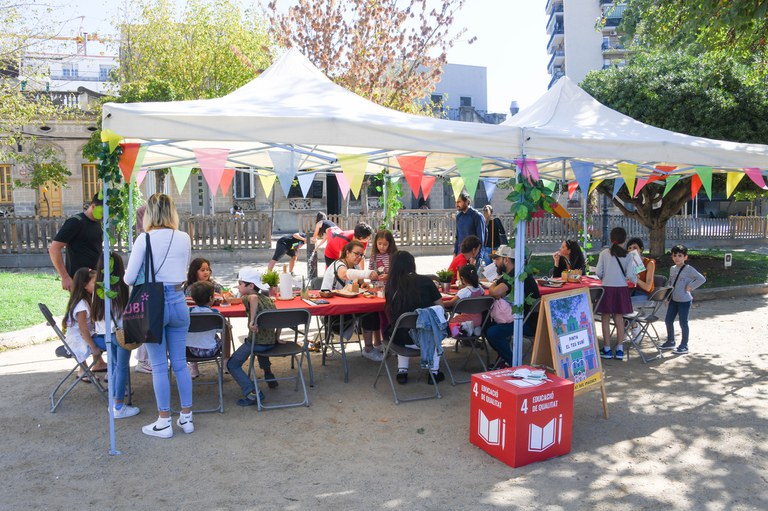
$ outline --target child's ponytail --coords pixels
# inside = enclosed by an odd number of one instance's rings
[[[626,241],[627,235],[626,230],[620,227],[616,227],[610,231],[610,239],[612,244],[610,250],[611,255],[622,258],[628,254],[627,250],[623,247],[623,243]]]
[[[468,264],[460,268],[459,275],[463,281],[475,288],[479,287],[479,277],[477,271],[477,269],[474,265]]]

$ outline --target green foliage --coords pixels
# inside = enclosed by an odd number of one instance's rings
[[[267,271],[262,274],[262,283],[269,285],[270,287],[274,287],[278,286],[279,282],[279,273],[273,270],[271,271]]]
[[[36,273],[20,273],[0,272],[0,302],[7,306],[0,308],[0,332],[14,331],[34,325],[42,323],[43,319],[37,304],[41,302],[45,303],[55,316],[63,315],[70,293],[61,289],[61,283],[58,275],[51,273],[42,274]]]
[[[394,182],[390,179],[384,179],[386,190],[386,202],[384,206],[386,214],[381,228],[386,229],[392,229],[393,223],[399,212],[404,206],[402,199],[403,195],[401,183],[397,182]],[[380,176],[384,176],[383,171]]]
[[[15,156],[16,163],[26,164],[31,170],[28,181],[14,180],[14,187],[36,189],[49,183],[58,186],[64,186],[71,173],[64,164],[57,156],[56,151],[52,148],[48,146],[41,149],[34,150],[27,154],[20,154]]]
[[[518,222],[523,221],[527,222],[531,219],[533,214],[540,209],[551,213],[553,205],[556,201],[553,197],[553,192],[545,186],[541,180],[533,182],[519,175],[509,180],[503,187],[513,190],[507,195],[507,200],[512,203],[510,211],[515,217],[515,231]]]
[[[436,277],[437,277],[439,282],[446,283],[450,283],[454,276],[454,272],[450,270],[446,269],[442,269],[435,272]]]

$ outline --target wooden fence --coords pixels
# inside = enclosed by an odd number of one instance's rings
[[[180,219],[180,229],[190,234],[193,250],[223,249],[227,250],[269,248],[272,240],[271,225],[268,214],[252,214],[237,218],[225,214],[220,215],[184,217]],[[674,217],[667,222],[666,235],[668,239],[677,240],[711,239],[716,240],[768,239],[768,223],[765,217],[694,218],[690,217]],[[452,245],[455,233],[455,210],[402,210],[394,220],[393,231],[399,246]],[[0,218],[0,254],[46,253],[51,240],[66,218],[10,217]],[[579,238],[583,222],[580,215],[566,220],[550,217],[534,218],[527,226],[527,242],[532,244],[543,243],[558,243],[565,239]],[[346,217],[330,216],[344,230],[351,229],[359,222],[366,222],[375,229],[382,223],[383,215],[380,210],[367,215],[355,214]],[[619,226],[625,228],[630,237],[648,238],[647,229],[635,220],[619,215],[609,215],[607,224],[609,229]],[[602,215],[588,217],[588,231],[594,240],[602,240]],[[301,214],[298,218],[299,229],[312,234],[315,222],[315,214]],[[498,215],[507,232],[513,232],[514,218],[509,215]],[[125,240],[118,240],[116,250],[126,250]]]

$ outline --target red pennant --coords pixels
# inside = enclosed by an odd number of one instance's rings
[[[226,196],[231,186],[234,179],[235,173],[235,169],[225,168],[223,171],[222,176],[220,181],[220,185],[221,191],[223,196]]]
[[[397,156],[397,159],[405,178],[408,183],[415,198],[418,198],[420,188],[426,161],[426,156]]]
[[[692,200],[695,199],[698,192],[702,186],[702,182],[700,178],[697,174],[693,174],[692,176],[691,187],[691,196]]]
[[[569,200],[572,199],[573,195],[578,188],[579,186],[577,181],[573,181],[573,182],[568,183],[568,196]]]
[[[129,183],[134,168],[141,144],[139,143],[121,143],[122,151],[119,162],[119,167],[122,173],[126,183]]]
[[[677,166],[660,165],[656,165],[655,168],[660,171],[666,174],[667,174],[677,169]]]
[[[436,180],[436,176],[426,176],[426,175],[422,177],[421,184],[421,190],[424,200],[427,200],[434,184]]]
[[[650,182],[649,178],[638,178],[636,182],[634,195],[636,198],[638,194],[643,187],[649,182]]]

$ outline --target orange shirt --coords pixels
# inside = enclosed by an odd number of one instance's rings
[[[647,274],[647,269],[650,263],[653,263],[655,267],[656,261],[650,258],[643,257],[643,263],[646,269],[642,272],[637,275],[638,281],[645,281]],[[654,283],[652,280],[650,289],[646,291],[639,286],[639,284],[636,288],[650,295],[654,290]]]

